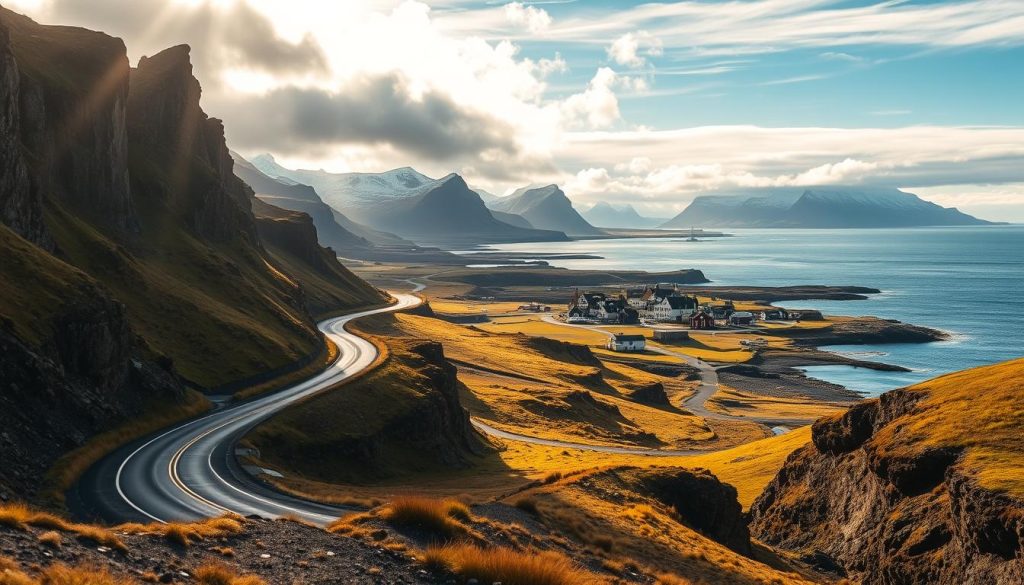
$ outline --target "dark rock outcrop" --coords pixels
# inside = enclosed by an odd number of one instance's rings
[[[628,396],[631,400],[644,404],[659,406],[670,406],[670,402],[666,393],[664,386],[660,381],[637,385],[629,389]]]
[[[957,448],[914,445],[911,449],[879,440],[879,434],[897,434],[928,394],[911,390],[897,390],[856,406],[841,416],[819,420],[812,428],[812,442],[791,455],[776,477],[752,506],[752,534],[770,545],[793,551],[823,570],[853,577],[867,584],[902,583],[1018,583],[1024,581],[1024,503],[982,487],[956,464],[961,451]]]
[[[697,531],[741,554],[751,555],[750,533],[734,487],[721,482],[708,470],[698,469],[694,470],[666,470],[662,472],[653,472],[642,482],[655,498],[672,507],[686,524]]]
[[[134,193],[141,199],[156,198],[181,218],[197,235],[214,240],[244,238],[251,242],[257,241],[248,192],[244,185],[233,173],[233,160],[226,146],[222,121],[206,116],[200,106],[201,87],[192,73],[189,46],[181,45],[141,59],[133,73],[128,103],[128,131],[133,149],[145,150],[149,159],[146,167],[138,166],[132,176]],[[193,170],[197,165],[205,172]]]
[[[154,404],[171,404],[184,398],[184,390],[172,372],[146,359],[141,343],[130,330],[123,306],[107,297],[93,286],[87,285],[67,292],[69,299],[52,322],[47,341],[39,348],[29,346],[5,328],[0,327],[0,440],[4,463],[0,468],[0,494],[31,498],[39,495],[43,477],[51,465],[65,453],[79,447],[93,435],[125,422]]]

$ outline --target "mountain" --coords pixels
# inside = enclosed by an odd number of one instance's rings
[[[533,225],[523,217],[520,215],[493,210],[490,210],[491,215],[500,221],[514,226],[529,229],[533,229]]]
[[[362,217],[373,226],[397,233],[414,241],[444,244],[472,244],[501,242],[554,241],[566,240],[566,235],[560,232],[521,227],[496,219],[474,191],[470,190],[463,179],[454,173],[444,178],[426,185],[417,192],[405,197],[397,198],[362,208]]]
[[[895,188],[826,186],[822,187],[757,189],[734,194],[697,197],[684,211],[661,226],[666,228],[713,227],[843,228],[906,227],[924,226],[983,225],[991,223],[973,217],[951,208],[945,208]]]
[[[514,217],[505,217],[505,221],[496,220],[487,209],[477,192],[469,188],[462,178],[454,173],[436,181],[408,167],[377,174],[367,173],[332,174],[324,171],[290,170],[280,165],[269,155],[259,155],[252,160],[252,164],[267,175],[306,183],[312,186],[328,205],[357,221],[374,229],[392,233],[421,244],[460,245],[504,242],[557,241],[566,239],[566,235],[557,231],[535,229]]]
[[[479,195],[481,200],[488,204],[500,198],[498,196],[485,190],[478,188],[474,188],[470,188]]]
[[[383,302],[383,295],[322,252],[308,216],[277,217],[270,232],[253,211],[252,190],[234,175],[221,121],[207,117],[200,107],[201,88],[192,74],[189,48],[181,45],[143,59],[131,70],[122,40],[75,27],[45,26],[0,7],[0,259],[0,395],[0,424],[4,429],[4,465],[0,472],[0,494],[9,486],[29,495],[43,488],[42,475],[59,458],[98,433],[157,416],[186,416],[206,404],[182,384],[200,388],[234,387],[274,370],[287,370],[325,351],[314,314]]]
[[[1024,420],[1024,358],[1012,361],[950,374],[861,403],[841,415],[819,420],[811,429],[811,442],[790,455],[777,475],[751,507],[751,533],[761,541],[859,583],[1024,583],[1024,450],[1020,441]]]
[[[574,209],[570,201],[558,186],[550,185],[545,187],[535,188],[523,188],[506,197],[500,198],[490,203],[489,207],[493,210],[520,215],[536,228],[541,229],[561,231],[570,236],[579,236],[598,235],[603,233],[591,225]]]
[[[599,202],[581,214],[589,223],[595,226],[609,228],[654,228],[664,223],[665,219],[643,217],[629,204],[614,206],[606,202]]]

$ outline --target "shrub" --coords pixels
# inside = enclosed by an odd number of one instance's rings
[[[219,538],[241,533],[244,529],[242,518],[232,515],[218,517],[191,523],[183,523],[179,522],[164,524],[139,524],[135,523],[123,524],[117,527],[120,531],[131,534],[159,534],[169,541],[184,547],[190,546],[192,542],[209,538]]]
[[[109,530],[97,526],[84,524],[76,524],[71,526],[71,530],[77,534],[80,540],[90,541],[105,546],[124,552],[128,550],[126,546],[119,537]]]
[[[597,576],[579,568],[566,556],[550,551],[539,552],[535,551],[520,552],[507,548],[481,548],[470,545],[449,545],[427,549],[425,555],[425,564],[432,569],[450,571],[464,580],[475,579],[483,583],[500,582],[504,585],[578,585],[599,583]]]
[[[404,526],[424,530],[439,536],[450,538],[463,535],[467,532],[467,528],[461,521],[471,521],[471,515],[467,505],[454,500],[438,500],[420,497],[401,497],[392,501],[384,511],[382,515],[385,521],[396,526]]]
[[[539,512],[536,500],[530,497],[523,497],[514,502],[515,507],[534,516],[539,516]]]
[[[105,569],[75,568],[62,565],[54,565],[45,570],[37,585],[135,585],[131,579],[113,576]]]

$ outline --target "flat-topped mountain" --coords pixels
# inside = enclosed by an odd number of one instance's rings
[[[973,217],[951,208],[945,208],[895,188],[824,186],[822,187],[754,189],[723,195],[698,196],[685,210],[662,226],[666,228],[713,227],[845,228],[904,227],[927,226],[982,225],[990,223]]]
[[[520,215],[536,228],[563,232],[570,236],[578,236],[601,235],[601,231],[590,224],[574,209],[571,202],[557,185],[549,185],[544,187],[519,189],[509,196],[496,199],[487,205],[493,210]]]
[[[556,230],[537,229],[528,222],[513,216],[495,217],[487,208],[478,192],[470,188],[460,176],[453,174],[435,180],[407,167],[380,173],[328,173],[324,171],[290,170],[280,165],[269,155],[261,155],[251,160],[254,166],[272,178],[281,177],[311,185],[329,206],[358,222],[379,230],[390,232],[421,244],[458,245],[507,242],[548,241],[566,240],[566,235]]]
[[[664,223],[664,219],[641,216],[631,204],[615,205],[603,201],[596,204],[580,214],[593,226],[608,228],[654,228]]]

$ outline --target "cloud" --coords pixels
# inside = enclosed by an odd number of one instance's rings
[[[216,83],[224,70],[231,67],[242,67],[274,74],[326,73],[327,59],[321,46],[312,35],[306,34],[293,41],[283,38],[270,18],[243,1],[227,3],[201,2],[191,4],[164,0],[98,0],[87,2],[76,0],[51,0],[43,15],[94,28],[125,38],[131,55],[152,54],[169,46],[186,43],[193,47],[192,55],[197,69],[207,82]]]
[[[508,155],[516,154],[515,134],[509,125],[489,115],[458,104],[445,94],[433,91],[415,95],[408,80],[396,73],[386,75],[361,77],[352,80],[337,92],[289,87],[274,90],[262,96],[248,96],[222,104],[232,143],[243,149],[266,149],[291,154],[301,152],[310,145],[329,145],[360,144],[383,145],[430,160],[449,161],[457,157],[473,158],[495,151]]]
[[[836,61],[844,61],[854,63],[863,62],[865,58],[842,52],[836,52],[830,51],[821,53],[820,56],[822,59]]]
[[[620,119],[618,100],[613,89],[619,81],[619,76],[611,68],[601,67],[589,83],[585,91],[568,97],[561,105],[562,116],[568,127],[597,129],[608,127]]]
[[[641,51],[648,56],[659,56],[663,54],[662,42],[645,31],[626,33],[615,40],[607,50],[608,57],[616,63],[638,69],[646,64],[646,59],[641,55]]]
[[[545,30],[551,25],[552,21],[551,17],[545,10],[531,6],[527,6],[520,2],[512,2],[504,6],[505,16],[508,22],[516,26],[524,28],[532,33],[537,33]]]

